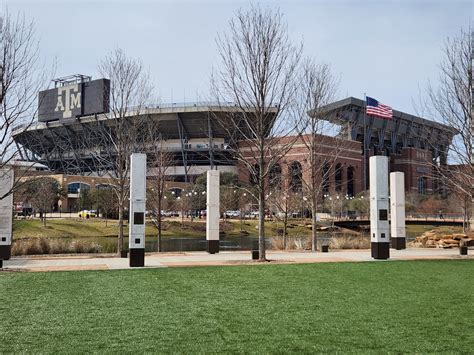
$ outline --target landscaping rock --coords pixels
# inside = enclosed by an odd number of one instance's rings
[[[436,230],[432,230],[424,233],[420,236],[416,237],[414,241],[410,242],[408,245],[412,247],[442,248],[457,248],[463,245],[467,245],[474,244],[474,236],[467,236],[466,234],[458,233],[452,234],[444,233],[440,231]]]

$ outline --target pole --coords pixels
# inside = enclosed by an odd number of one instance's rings
[[[366,142],[366,113],[364,110],[364,106],[363,109],[363,115],[364,119],[363,132],[363,151],[364,165],[363,163],[364,169],[364,190],[367,190],[367,165]],[[364,93],[364,102],[366,106],[366,93]]]

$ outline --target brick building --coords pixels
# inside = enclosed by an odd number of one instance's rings
[[[315,148],[317,159],[317,165],[314,169],[318,179],[317,183],[320,187],[321,195],[332,194],[353,196],[363,190],[363,181],[362,177],[363,163],[361,152],[362,146],[360,142],[321,135],[317,135]],[[311,164],[308,158],[310,153],[307,143],[310,136],[306,135],[297,139],[287,153],[269,172],[267,182],[268,188],[276,187],[294,192],[304,191],[311,180]],[[252,176],[241,162],[238,166],[240,180],[252,184]],[[254,160],[251,149],[243,141],[239,147],[248,162]],[[284,146],[295,137],[286,137],[271,143]]]
[[[433,193],[436,181],[437,181],[432,163],[432,153],[428,150],[413,148],[403,148],[399,154],[392,154],[390,161],[390,165],[391,171],[400,171],[404,173],[405,179],[406,192],[410,193],[429,194]]]

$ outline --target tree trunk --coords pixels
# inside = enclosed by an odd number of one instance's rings
[[[241,207],[240,212],[240,232],[243,232],[243,211]]]
[[[105,227],[109,226],[108,225],[108,214],[106,211],[105,216]]]
[[[312,247],[312,251],[315,252],[317,251],[317,210],[316,205],[313,200],[312,209],[312,221],[311,226],[312,224],[312,244],[311,242]]]
[[[119,227],[118,241],[117,248],[117,253],[120,257],[123,249],[123,233],[124,235],[123,214],[124,210],[123,205],[120,205],[119,208],[119,223],[118,221]]]
[[[265,186],[260,186],[262,187],[259,192],[259,247],[259,261],[265,261],[266,259],[265,250],[266,252],[265,245],[265,193],[263,187]],[[263,183],[260,184],[263,185]]]
[[[158,222],[158,227],[157,244],[157,252],[161,252],[162,250],[162,220],[161,213],[160,213],[157,220]]]
[[[474,196],[471,196],[471,203],[470,207],[471,211],[470,215],[469,228],[470,231],[474,232]]]
[[[283,249],[286,250],[287,248],[287,231],[288,219],[288,215],[287,208],[284,214],[283,227]]]

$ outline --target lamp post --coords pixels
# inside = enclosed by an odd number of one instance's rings
[[[246,193],[244,192],[241,196],[239,200],[240,202],[240,230],[242,233],[243,229],[243,206],[246,200]]]
[[[304,214],[304,210],[306,205],[307,200],[308,200],[306,196],[303,196],[303,205],[301,216],[303,221],[304,216],[303,218]]]

